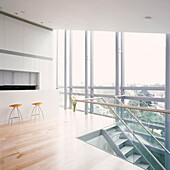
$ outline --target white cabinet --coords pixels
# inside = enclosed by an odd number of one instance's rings
[[[39,47],[41,43],[40,41],[39,43],[38,29],[37,27],[26,23],[24,23],[24,52],[30,54],[39,55]]]
[[[5,45],[4,42],[5,44],[5,18],[1,13],[0,15],[0,49],[4,49]]]
[[[12,55],[3,54],[4,58],[5,62],[4,60],[5,64],[5,69],[7,70],[11,70],[22,71],[23,69],[23,63],[24,57],[20,56]]]
[[[0,52],[0,68],[3,69],[4,69],[5,65],[5,60],[3,52],[2,55]]]
[[[24,46],[23,39],[24,41],[24,31],[23,22],[16,20],[12,18],[6,16],[5,19],[5,49],[18,52],[23,52]]]

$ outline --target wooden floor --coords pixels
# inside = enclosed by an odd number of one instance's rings
[[[115,156],[111,155],[80,140],[75,137],[84,133],[92,131],[111,124],[111,119],[104,119],[100,116],[94,116],[90,115],[86,116],[81,112],[74,113],[71,111],[65,111],[60,108],[60,113],[56,113],[56,117],[35,122],[31,121],[28,121],[21,124],[17,123],[12,126],[6,125],[0,126],[0,170],[14,170],[18,169],[43,170],[107,170],[136,170],[141,169]]]

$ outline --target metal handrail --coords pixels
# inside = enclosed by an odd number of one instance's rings
[[[162,148],[169,154],[170,154],[169,150],[164,147],[155,137],[142,123],[128,108],[125,108],[133,117],[146,131],[151,135]],[[115,95],[114,97],[122,106],[123,104]]]
[[[123,120],[115,111],[111,106],[118,107],[122,106],[123,105],[108,104],[105,100],[105,99],[101,97],[102,98],[97,97],[99,98],[87,98],[83,100],[76,100],[77,102],[81,102],[95,104],[103,105],[107,105],[109,108],[118,118],[125,126],[131,133],[139,142],[145,149],[149,154],[157,163],[163,170],[165,170],[164,166],[160,163],[157,159],[150,151],[136,136],[133,132],[127,125]],[[95,100],[98,99],[102,99],[104,103],[95,102],[89,101],[87,100]],[[128,106],[124,107],[126,106],[122,107],[125,108],[130,106]]]
[[[124,105],[114,104],[109,104],[107,103],[103,104],[105,103],[95,102],[91,102],[91,104],[95,104],[104,105],[115,107],[125,108],[137,110],[149,111],[162,113],[169,114],[170,114],[170,110],[155,109],[143,107],[139,107],[129,106],[122,104]],[[85,99],[87,100],[82,99],[84,100],[78,100],[78,99],[75,101],[81,102],[90,103],[88,102],[87,101],[88,98]],[[100,99],[98,98],[102,99],[102,97],[98,97],[97,99]],[[90,100],[95,99],[97,98],[93,98]]]

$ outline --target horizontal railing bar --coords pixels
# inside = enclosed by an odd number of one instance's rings
[[[97,97],[102,97],[109,98],[113,98],[114,95],[109,95],[105,94],[107,95],[103,94],[95,94],[92,96]]]
[[[131,87],[127,86],[129,87],[120,87],[120,89],[125,90],[144,90],[159,91],[165,91],[165,87]],[[90,87],[90,86],[87,88],[92,89],[115,89],[115,86],[94,86]],[[70,86],[66,87],[69,88],[83,89],[86,87],[83,86],[76,86],[68,87]],[[59,86],[56,88],[64,88],[64,86]]]
[[[157,98],[153,97],[152,99],[152,97],[138,96],[126,96],[125,94],[124,99],[138,100],[149,101],[165,102],[165,99],[163,98]]]
[[[116,95],[115,97],[119,98],[127,96],[125,95]]]
[[[134,130],[133,131],[134,133],[145,137],[150,137],[150,135],[146,134],[146,133]],[[165,142],[165,139],[160,137],[156,137],[158,136],[154,137],[158,139],[157,140],[164,142]],[[125,122],[126,122],[126,121],[125,120]]]
[[[88,98],[82,99],[86,101],[87,99],[87,101],[90,100],[94,100],[94,96],[93,98]],[[95,97],[95,99],[102,99],[102,97]]]
[[[72,94],[73,95],[77,95],[84,96],[86,94],[82,93],[76,93],[72,92],[74,93],[67,93],[67,95]],[[64,92],[59,92],[59,94],[64,94]]]
[[[83,93],[76,93],[72,92],[73,95],[77,95],[84,96],[86,95]]]
[[[129,90],[150,90],[161,91],[165,91],[165,87],[120,87],[120,89]]]
[[[114,90],[115,88],[116,87],[108,86],[94,86],[91,88],[96,89],[109,89]]]
[[[154,98],[150,97],[138,96],[128,96],[124,95],[120,96],[122,95],[116,97],[119,97],[117,98],[124,97],[124,99],[138,100],[149,101],[166,102],[165,101],[165,99],[163,98]],[[92,96],[97,97],[113,98],[114,96],[115,95],[100,94],[95,94]],[[84,96],[85,94],[84,93],[80,93],[72,92],[73,95],[79,95]],[[59,92],[60,94],[64,94],[64,92]],[[71,93],[66,93],[69,94]],[[90,97],[90,94],[89,95]]]
[[[72,86],[72,88],[79,89],[85,89],[85,87],[83,86]],[[70,88],[70,87],[69,86],[69,88]]]
[[[142,107],[138,107],[123,105],[115,104],[111,104],[105,103],[95,102],[84,100],[75,100],[78,102],[91,103],[92,104],[105,105],[115,107],[126,108],[130,109],[139,110],[149,111],[163,113],[170,114],[170,110],[164,110],[158,109],[154,109]]]
[[[151,123],[148,123],[141,121],[143,125],[148,126],[146,127],[158,129],[165,130],[165,126],[155,124]],[[133,120],[126,119],[122,119],[127,122],[132,123],[139,124]]]

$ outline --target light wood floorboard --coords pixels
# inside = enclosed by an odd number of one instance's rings
[[[104,118],[100,116],[91,115],[85,116],[82,112],[78,112],[74,113],[70,110],[66,111],[60,108],[60,112],[56,114],[55,118],[47,118],[44,120],[40,120],[36,122],[32,121],[26,121],[23,123],[16,123],[12,126],[8,125],[4,125],[0,126],[0,170],[19,170],[23,169],[30,170],[95,170],[136,170],[141,169],[117,157],[107,153],[84,142],[76,138],[76,136],[79,136],[88,132],[90,132],[112,124],[112,120],[108,118]]]

